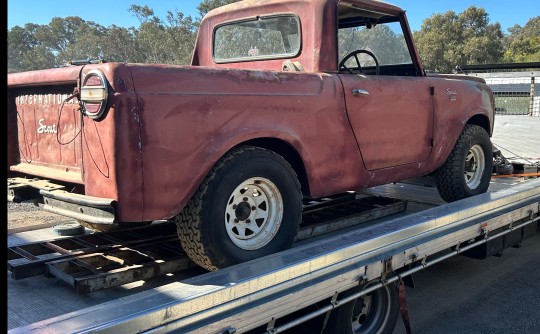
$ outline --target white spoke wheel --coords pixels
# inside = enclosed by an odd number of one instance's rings
[[[476,195],[486,192],[489,186],[493,167],[493,151],[491,142],[488,134],[485,129],[477,125],[473,125],[467,124],[459,137],[453,149],[442,166],[438,169],[435,176],[438,192],[445,201],[450,202]]]
[[[470,149],[465,159],[464,174],[465,180],[467,185],[470,189],[474,189],[478,187],[481,183],[482,177],[485,171],[485,159],[484,152],[481,146],[475,143]]]
[[[302,194],[297,176],[291,165],[281,156],[272,151],[251,146],[242,146],[229,152],[219,160],[208,174],[188,203],[175,219],[181,245],[191,259],[200,266],[209,270],[215,270],[271,254],[290,248],[297,234],[302,212]]]
[[[225,215],[225,226],[228,234],[232,242],[239,247],[246,250],[253,250],[258,249],[264,246],[273,239],[280,227],[283,215],[283,200],[279,190],[273,182],[265,178],[250,178],[242,183],[233,191],[227,204]]]

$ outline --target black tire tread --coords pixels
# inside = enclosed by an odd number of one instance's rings
[[[479,136],[488,136],[487,133],[483,128],[477,125],[467,124],[464,128],[450,154],[443,165],[437,170],[436,177],[436,185],[441,198],[447,202],[451,202],[471,196],[463,180],[458,177],[462,173],[460,165],[462,157],[463,151],[469,149],[469,143]],[[485,173],[490,173],[492,166],[490,165],[486,165]],[[483,153],[489,155],[491,151],[487,152]],[[486,189],[480,192],[485,192]]]
[[[359,300],[357,299],[345,304],[337,309],[333,310],[323,331],[323,334],[354,334],[353,330],[351,327],[351,321],[354,305]],[[382,327],[376,329],[376,332],[382,334],[389,334],[393,333],[399,314],[399,300],[396,283],[391,283],[387,287],[383,287],[379,289],[388,289],[389,296],[387,313],[388,317],[388,321],[384,323]],[[362,290],[363,287],[356,287],[342,293],[340,298],[344,298]],[[361,331],[364,333],[369,333],[366,331]]]
[[[252,153],[265,151],[274,155],[288,165],[287,161],[277,154],[275,152],[261,148],[252,146],[241,146],[226,153],[212,168],[188,203],[180,213],[174,219],[177,226],[177,233],[181,243],[182,247],[189,257],[198,265],[210,271],[214,271],[220,269],[214,264],[216,259],[209,257],[208,247],[210,246],[210,242],[204,235],[200,233],[200,215],[204,198],[208,190],[210,184],[222,168],[230,161],[240,156]],[[300,189],[300,183],[296,177],[297,188]],[[290,165],[290,169],[294,172]]]

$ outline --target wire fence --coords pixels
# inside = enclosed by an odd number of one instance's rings
[[[495,99],[495,111],[497,115],[523,115],[540,117],[540,62],[534,63],[495,64],[489,65],[471,65],[458,67],[458,71],[468,75],[472,75],[483,78],[493,91]]]

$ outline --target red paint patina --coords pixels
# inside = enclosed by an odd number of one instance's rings
[[[200,24],[191,66],[113,63],[91,64],[8,75],[8,166],[11,173],[83,185],[78,192],[88,196],[115,200],[114,219],[119,222],[137,222],[171,218],[181,211],[219,159],[232,149],[245,143],[277,152],[290,163],[298,175],[305,197],[320,197],[351,190],[356,190],[428,174],[438,169],[449,155],[465,125],[469,123],[483,126],[490,135],[493,127],[493,97],[486,83],[456,76],[426,76],[414,45],[404,11],[397,7],[379,1],[357,0],[247,0],[212,10]],[[292,15],[300,22],[301,50],[294,56],[224,62],[216,62],[213,56],[213,38],[216,26],[241,20],[249,20],[276,15]],[[366,67],[366,73],[351,73],[339,68],[337,27],[368,26],[393,22],[401,29],[409,60],[406,64],[380,64],[380,75],[375,75],[375,67]],[[81,83],[90,70],[98,70],[106,77],[108,93],[105,114],[97,120],[81,114]],[[284,61],[297,62],[304,70],[292,72],[283,71]],[[75,98],[65,100],[75,92]]]

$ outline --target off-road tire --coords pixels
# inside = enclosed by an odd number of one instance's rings
[[[396,285],[393,283],[382,287],[366,295],[352,301],[332,311],[323,332],[325,334],[389,334],[393,333],[399,314],[399,300]],[[339,298],[343,299],[368,287],[372,284],[378,283],[378,281],[373,281],[365,285],[348,290],[340,294]]]
[[[438,191],[443,200],[447,202],[451,202],[487,192],[489,185],[493,167],[493,160],[492,145],[488,133],[480,126],[468,124],[464,128],[457,141],[453,149],[443,165],[436,171],[435,178]],[[466,174],[468,161],[467,157],[471,155],[473,151],[478,153],[482,158],[475,162],[482,168],[481,173],[472,178],[477,177],[476,182],[467,182]]]
[[[205,269],[212,271],[281,251],[290,248],[297,234],[302,212],[302,196],[299,182],[296,174],[288,162],[281,156],[269,150],[251,146],[243,146],[232,150],[225,155],[216,163],[185,207],[175,218],[179,238],[183,249],[194,262]],[[277,189],[282,200],[282,218],[273,238],[264,245],[256,249],[246,250],[238,246],[226,226],[226,212],[229,208],[231,196],[245,181],[261,178],[270,182]]]

